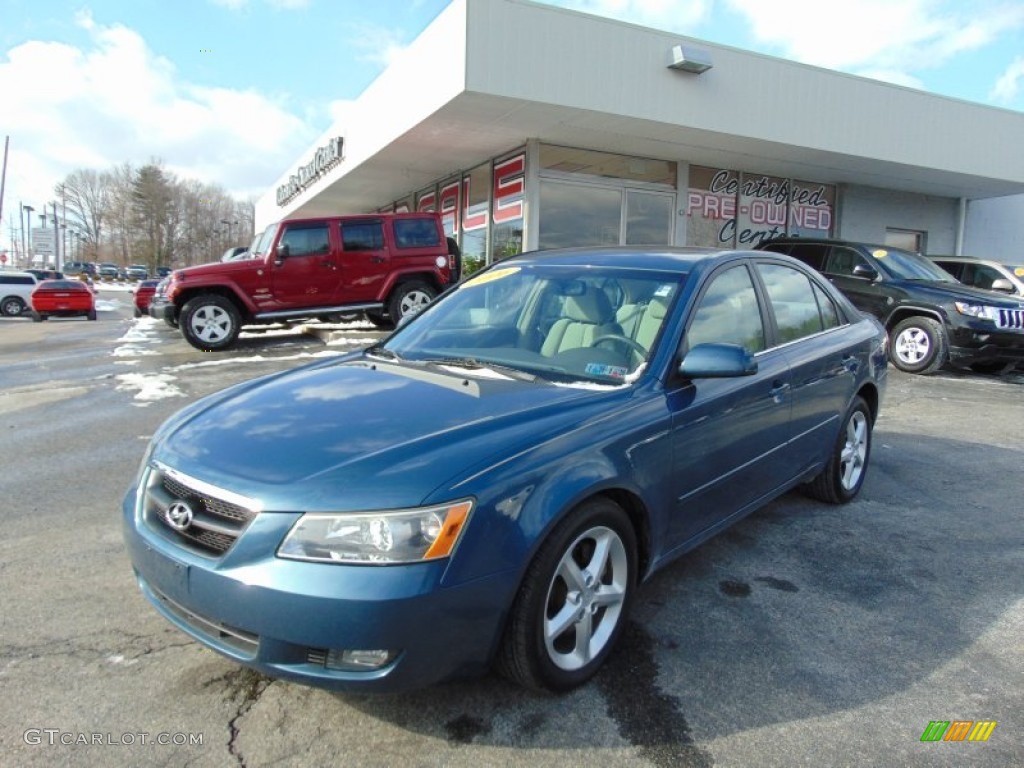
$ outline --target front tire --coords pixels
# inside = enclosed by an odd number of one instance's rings
[[[608,657],[623,629],[637,583],[637,547],[635,530],[623,509],[607,498],[594,498],[575,509],[548,535],[528,568],[513,605],[495,665],[500,673],[519,684],[535,690],[565,691],[580,685],[592,677]]]
[[[925,375],[935,372],[945,363],[948,355],[948,342],[945,330],[941,323],[929,317],[915,316],[902,321],[891,332],[890,359],[894,366],[901,371]]]
[[[388,310],[391,321],[397,326],[405,317],[416,314],[428,305],[437,293],[432,287],[421,281],[410,281],[399,285],[394,290],[388,304]]]
[[[870,411],[865,401],[858,396],[850,406],[830,458],[820,474],[804,487],[809,495],[828,504],[846,504],[857,496],[865,480],[870,453],[873,424]]]
[[[206,351],[217,351],[229,348],[233,345],[240,331],[240,315],[233,302],[226,297],[214,294],[198,296],[188,301],[182,308],[179,320],[182,333],[185,338],[193,347]]]

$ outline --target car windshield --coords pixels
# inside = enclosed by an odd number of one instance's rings
[[[667,312],[687,275],[612,268],[524,264],[520,266],[498,266],[465,281],[401,329],[384,344],[370,350],[369,354],[489,375],[506,375],[512,378],[535,377],[560,382],[620,385],[634,380],[648,361]]]
[[[870,252],[889,276],[896,279],[911,280],[922,280],[955,283],[959,282],[947,272],[936,264],[925,257],[912,252],[888,247],[877,247]]]
[[[265,255],[269,249],[278,228],[278,224],[274,224],[266,228],[262,234],[255,237],[253,243],[250,247],[250,256],[253,258]]]

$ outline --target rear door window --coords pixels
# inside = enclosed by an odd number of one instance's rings
[[[343,222],[341,226],[343,250],[348,252],[357,251],[372,251],[384,249],[384,239],[381,221],[368,221],[356,222]]]

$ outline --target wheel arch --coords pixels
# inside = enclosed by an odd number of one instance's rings
[[[900,323],[907,319],[914,317],[927,317],[937,321],[945,327],[946,320],[942,313],[935,309],[931,308],[912,306],[903,306],[894,310],[886,320],[885,325],[886,330],[889,334]]]
[[[863,399],[867,405],[870,413],[872,426],[876,423],[880,406],[880,394],[876,386],[872,383],[866,381],[855,394]]]
[[[232,302],[241,317],[243,324],[252,320],[252,313],[249,307],[238,295],[234,290],[226,286],[214,285],[212,286],[199,286],[187,288],[176,295],[174,303],[177,309],[177,314],[180,315],[181,311],[187,302],[194,298],[204,295],[217,295],[225,298]]]
[[[392,296],[397,289],[404,284],[411,282],[425,282],[439,294],[443,291],[444,287],[440,282],[436,273],[428,271],[417,271],[415,272],[401,273],[395,276],[386,293],[385,304],[389,302]]]

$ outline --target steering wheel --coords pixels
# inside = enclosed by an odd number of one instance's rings
[[[621,343],[627,346],[633,351],[637,352],[642,357],[646,357],[648,351],[645,347],[629,337],[617,334],[606,334],[595,339],[591,342],[591,346],[596,346],[603,342],[609,341]]]

